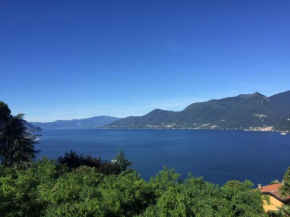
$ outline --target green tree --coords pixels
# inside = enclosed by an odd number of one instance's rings
[[[285,197],[289,197],[290,195],[290,166],[287,171],[286,171],[283,179],[283,183],[284,183],[280,188],[279,190],[281,195]],[[290,217],[290,207],[289,205],[285,205],[281,207],[280,207],[277,212],[272,212],[270,216],[281,217]]]
[[[132,162],[130,162],[127,158],[126,160],[125,155],[123,151],[119,151],[119,153],[116,157],[115,161],[115,165],[120,172],[127,170],[127,169],[131,164],[132,166]]]
[[[36,143],[33,136],[27,132],[25,127],[23,118],[24,116],[23,114],[19,114],[16,116],[11,115],[11,112],[6,103],[0,102],[0,146],[0,155],[1,163],[9,167],[26,167],[32,163],[36,155],[39,151],[35,150],[34,146]]]
[[[97,171],[106,175],[118,174],[127,169],[127,166],[130,162],[124,156],[124,154],[118,157],[118,162],[117,160],[113,163],[108,161],[104,161],[100,158],[96,158],[91,156],[92,155],[86,155],[78,154],[74,151],[71,150],[70,152],[66,152],[64,156],[62,156],[58,157],[57,162],[59,164],[65,165],[71,170],[84,166],[93,167],[97,169]]]
[[[125,171],[117,175],[105,175],[99,172],[97,168],[83,165],[74,169],[68,169],[65,165],[57,164],[55,160],[51,160],[44,158],[40,161],[35,162],[32,166],[25,170],[20,170],[0,165],[0,216],[14,217],[27,216],[31,217],[42,216],[53,217],[57,216],[61,217],[70,216],[82,217],[85,216],[89,217],[100,216],[108,217],[131,216],[141,217],[170,216],[194,216],[198,217],[211,216],[221,217],[224,216],[247,216],[256,217],[265,216],[263,210],[260,192],[252,189],[249,181],[242,182],[232,181],[221,187],[191,176],[184,181],[179,180],[179,174],[174,172],[174,169],[169,170],[165,168],[148,182],[144,180],[134,171],[129,173]],[[275,213],[274,217],[287,216],[285,206],[282,214]]]
[[[11,114],[11,112],[9,108],[8,109],[8,105],[3,102],[0,101],[0,127],[2,127],[2,126],[9,118]]]
[[[285,173],[283,180],[284,184],[280,187],[280,190],[279,188],[281,195],[288,197],[286,196],[290,196],[290,166],[287,171]]]
[[[281,207],[278,209],[278,212],[281,216],[286,217],[290,217],[290,205],[285,205]]]

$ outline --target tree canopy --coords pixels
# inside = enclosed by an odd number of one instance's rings
[[[126,170],[132,164],[129,160],[125,158],[125,154],[121,151],[120,151],[113,163],[106,160],[105,161],[100,158],[96,158],[91,156],[92,155],[87,155],[85,156],[81,154],[77,154],[76,152],[71,150],[70,152],[66,152],[63,156],[59,156],[57,160],[57,163],[64,164],[71,170],[83,166],[87,166],[96,168],[98,172],[99,172],[106,175],[118,174]]]
[[[191,175],[184,181],[180,180],[180,175],[173,170],[165,168],[149,181],[144,180],[135,170],[126,170],[117,175],[116,174],[108,175],[98,172],[97,168],[83,165],[71,170],[64,165],[44,157],[41,161],[38,161],[26,170],[15,169],[2,166],[0,170],[0,216],[59,216],[63,217],[68,216],[93,216],[106,216],[110,217],[129,216],[149,217],[162,216],[198,216],[202,217],[207,216],[265,216],[261,194],[259,190],[253,190],[251,181],[240,182],[236,181],[230,182],[221,187],[205,181],[201,178],[197,178]]]

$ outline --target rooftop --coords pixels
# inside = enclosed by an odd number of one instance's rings
[[[290,200],[290,196],[286,197],[281,196],[279,192],[279,188],[283,185],[283,183],[279,183],[277,184],[273,184],[265,186],[262,186],[260,189],[262,193],[268,194],[274,197],[280,201],[283,202],[288,202]]]

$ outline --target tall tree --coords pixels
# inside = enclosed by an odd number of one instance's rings
[[[39,151],[35,150],[33,146],[37,143],[34,140],[34,136],[27,132],[25,127],[23,118],[24,116],[23,114],[19,114],[16,116],[11,115],[11,111],[6,104],[0,101],[0,155],[1,163],[9,167],[26,167],[31,164],[36,155]]]

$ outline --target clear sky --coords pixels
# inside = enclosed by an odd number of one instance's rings
[[[107,115],[122,117],[133,115],[142,115],[156,108],[168,110],[181,110],[191,103],[258,91],[267,96],[290,89],[290,0],[212,0],[164,1],[150,0],[45,0],[41,1],[21,0],[0,0],[0,100],[6,102],[14,114],[20,112],[25,113],[27,121],[51,121],[59,119],[68,119]]]

